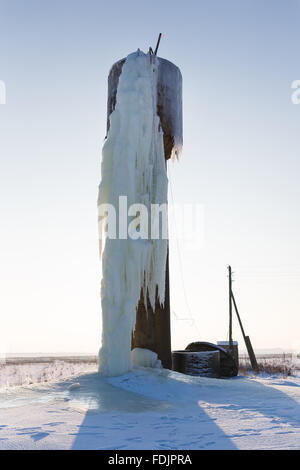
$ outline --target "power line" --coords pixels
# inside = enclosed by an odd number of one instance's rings
[[[186,304],[187,309],[192,321],[193,321],[197,331],[200,336],[200,332],[199,330],[195,319],[193,315],[192,314],[189,304],[183,276],[183,265],[180,251],[179,247],[178,238],[177,233],[178,235],[176,220],[175,213],[173,214],[174,218],[174,222],[175,234],[177,250],[180,268],[181,277],[182,283],[182,287]],[[174,200],[172,187],[172,183],[170,174],[169,173],[170,188],[172,203],[174,207]]]

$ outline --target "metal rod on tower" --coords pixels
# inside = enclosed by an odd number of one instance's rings
[[[157,55],[158,49],[160,42],[162,34],[163,33],[159,33],[159,35],[158,39],[154,53],[155,57]]]

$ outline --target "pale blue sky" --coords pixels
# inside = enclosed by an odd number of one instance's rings
[[[172,307],[178,318],[187,319],[192,314],[194,322],[172,318],[173,348],[180,348],[198,337],[212,341],[225,339],[227,334],[227,265],[231,263],[235,272],[235,292],[247,333],[251,336],[255,347],[293,347],[300,338],[300,223],[299,219],[300,191],[300,157],[299,153],[300,107],[291,103],[291,82],[299,78],[300,2],[295,0],[236,1],[228,0],[147,1],[39,0],[0,0],[0,79],[6,83],[7,103],[0,106],[1,208],[0,286],[1,330],[8,351],[97,351],[100,341],[99,261],[97,244],[96,203],[100,171],[101,150],[106,123],[107,75],[112,63],[140,47],[144,51],[155,44],[159,31],[163,34],[159,54],[180,66],[183,76],[184,128],[184,151],[181,161],[169,168],[175,202],[195,202],[205,205],[205,243],[199,249],[189,250],[180,243],[183,276],[190,309],[186,305],[176,244],[171,245],[171,279]],[[235,323],[235,337],[240,341],[240,334]]]

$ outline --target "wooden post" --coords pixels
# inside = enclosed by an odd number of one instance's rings
[[[228,266],[229,278],[229,348],[231,352],[232,350],[233,345],[232,334],[232,275],[231,266]]]
[[[156,301],[155,310],[152,309],[148,298],[145,306],[142,293],[137,309],[135,330],[132,333],[132,349],[137,347],[142,348],[149,349],[158,354],[158,357],[161,361],[164,368],[172,369],[170,321],[170,305],[169,282],[169,255],[167,256],[165,286],[165,298],[164,305],[161,306],[156,295]],[[182,144],[182,77],[179,68],[172,63],[164,59],[157,57],[158,65],[157,98],[157,112],[159,116],[163,132],[165,159],[168,160],[170,158],[175,145]],[[125,59],[122,59],[114,64],[109,74],[108,83],[107,131],[109,128],[109,117],[115,106],[119,79]]]
[[[250,359],[251,365],[253,370],[258,371],[258,366],[256,358],[249,336],[246,336],[245,338],[245,342],[248,353]]]
[[[244,330],[239,313],[237,307],[234,296],[233,292],[231,292],[231,295],[232,299],[235,309],[236,313],[240,326],[244,340],[245,340],[246,335],[245,334]]]
[[[258,366],[255,354],[251,344],[250,337],[245,335],[244,329],[242,323],[238,310],[236,302],[232,291],[231,290],[231,295],[235,310],[240,326],[245,343],[248,353],[251,364],[253,370],[258,370]]]

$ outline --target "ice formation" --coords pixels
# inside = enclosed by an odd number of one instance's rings
[[[102,248],[102,272],[101,293],[102,315],[102,346],[99,352],[99,371],[104,375],[113,376],[122,374],[132,369],[131,338],[136,319],[136,311],[142,288],[145,296],[148,291],[151,304],[154,308],[157,288],[159,301],[164,303],[165,276],[167,249],[167,239],[152,239],[150,230],[147,238],[125,237],[122,226],[123,215],[119,207],[119,197],[127,196],[127,204],[128,208],[134,204],[142,204],[147,207],[150,222],[151,204],[166,204],[168,183],[165,164],[163,136],[157,111],[157,59],[152,55],[142,53],[139,50],[126,58],[119,81],[115,108],[110,117],[110,128],[102,152],[102,171],[98,202],[99,209],[104,204],[112,204],[116,210],[116,239],[105,236]],[[101,241],[103,232],[103,219],[100,220],[99,228]],[[141,219],[135,217],[135,228]],[[121,228],[123,235],[118,237]],[[129,233],[131,233],[129,217]]]
[[[158,368],[162,368],[162,366],[161,362],[158,358],[158,355],[154,352],[150,350],[141,348],[134,348],[131,352],[133,367],[145,367]]]

